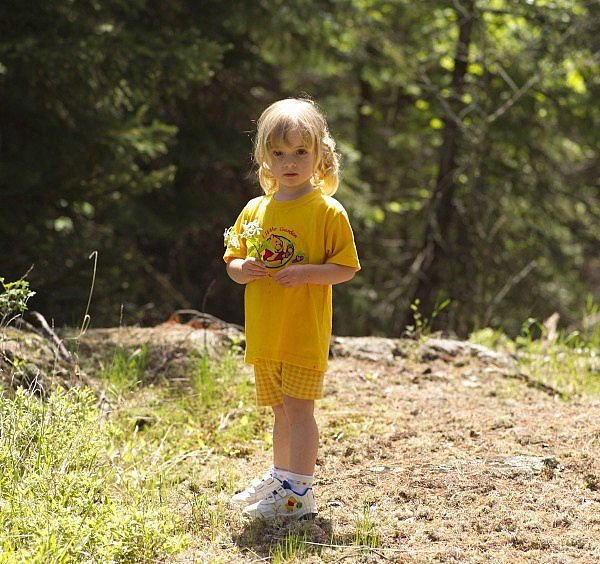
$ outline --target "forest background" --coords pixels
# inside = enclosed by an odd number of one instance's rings
[[[337,195],[351,216],[363,269],[352,282],[336,288],[335,334],[399,336],[409,324],[435,317],[435,327],[461,335],[489,325],[516,334],[525,320],[559,313],[565,326],[582,319],[600,285],[599,196],[600,3],[589,0],[420,0],[312,0],[158,1],[146,0],[10,0],[0,5],[0,275],[11,281],[26,275],[37,295],[28,304],[60,325],[79,325],[86,307],[93,269],[92,251],[99,251],[91,313],[93,326],[159,323],[179,308],[201,309],[231,322],[242,322],[243,289],[227,279],[222,260],[223,234],[247,200],[261,193],[251,168],[252,135],[257,117],[269,103],[286,96],[310,95],[325,112],[343,158],[343,181]]]

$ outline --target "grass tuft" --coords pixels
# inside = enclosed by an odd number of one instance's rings
[[[565,397],[586,394],[600,395],[600,323],[593,324],[586,320],[597,319],[599,308],[590,299],[581,330],[558,330],[555,335],[550,336],[542,323],[534,319],[529,319],[524,322],[520,334],[512,340],[500,330],[486,328],[471,334],[469,341],[508,353],[517,358],[520,370],[527,374],[534,380],[557,389]]]
[[[307,545],[307,531],[292,531],[287,534],[283,540],[281,540],[271,547],[269,555],[271,559],[271,564],[281,564],[288,561],[298,559],[309,554],[309,545]]]
[[[147,347],[143,346],[130,352],[120,347],[115,349],[110,360],[100,373],[103,384],[114,397],[119,397],[138,388],[143,381],[144,376],[148,362],[148,354]]]
[[[381,546],[381,539],[377,524],[377,520],[374,508],[371,504],[365,503],[361,514],[356,519],[354,541],[354,545],[372,548],[377,548]]]

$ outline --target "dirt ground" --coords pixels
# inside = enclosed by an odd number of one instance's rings
[[[349,361],[333,363],[330,382],[331,392],[321,411],[324,436],[319,476],[321,506],[331,508],[332,518],[341,524],[347,519],[335,512],[369,503],[381,525],[381,547],[400,549],[401,553],[383,550],[381,556],[409,562],[447,561],[496,562],[600,562],[600,466],[598,460],[600,441],[600,404],[596,401],[574,401],[570,404],[516,381],[508,380],[490,366],[459,360],[460,367],[438,359],[419,366],[403,360],[390,367]],[[345,440],[330,433],[344,417],[365,421],[364,432]]]
[[[597,397],[563,400],[552,393],[506,375],[505,367],[470,356],[435,358],[435,354],[416,359],[398,356],[384,362],[341,358],[331,361],[324,400],[319,403],[318,418],[321,429],[321,446],[314,489],[320,513],[308,530],[306,550],[298,562],[385,562],[418,563],[438,562],[517,563],[600,563],[600,402]],[[243,551],[227,561],[254,562],[269,561],[269,545],[285,536],[297,525],[264,525],[258,530],[252,525],[231,534],[231,543]],[[268,452],[260,460],[238,461],[240,472],[250,475],[262,471],[270,463]],[[233,546],[226,541],[212,553],[215,558],[223,559]],[[342,545],[357,544],[356,530],[364,531],[363,542],[374,547],[354,548]],[[207,556],[187,554],[188,561],[211,561]]]
[[[319,401],[317,417],[322,432],[314,490],[320,514],[312,524],[246,524],[233,509],[227,508],[215,530],[221,531],[211,546],[191,547],[172,561],[179,562],[273,562],[273,547],[284,546],[290,532],[306,534],[305,543],[288,549],[302,562],[497,563],[600,563],[600,397],[563,398],[548,387],[534,385],[507,359],[489,350],[458,342],[440,341],[437,346],[423,346],[392,339],[345,338],[335,340],[323,400]],[[99,330],[88,335],[79,352],[112,342],[134,347],[142,343],[158,343],[154,356],[157,370],[186,357],[192,347],[202,351],[219,349],[224,334],[181,327],[165,327],[129,330]],[[207,475],[214,470],[213,464],[227,464],[230,475],[240,477],[260,475],[271,463],[271,453],[258,448],[252,456],[205,462]],[[4,354],[23,355],[24,340],[12,336],[4,342]],[[231,493],[224,490],[218,494],[223,502]]]

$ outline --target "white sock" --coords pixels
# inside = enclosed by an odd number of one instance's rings
[[[305,475],[293,473],[288,471],[285,478],[288,482],[293,490],[298,493],[301,493],[312,487],[314,479],[314,475]]]
[[[282,482],[287,479],[287,476],[289,472],[280,468],[273,466],[271,470],[271,472],[272,476]]]

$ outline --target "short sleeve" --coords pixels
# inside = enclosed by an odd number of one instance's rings
[[[245,259],[247,255],[247,249],[245,241],[239,237],[237,240],[239,246],[237,248],[231,245],[231,243],[227,245],[226,250],[223,256],[224,261],[227,263],[236,258],[240,258]],[[246,208],[244,208],[237,218],[232,230],[235,233],[242,233],[242,225],[246,220]]]
[[[360,270],[360,265],[351,226],[347,215],[344,210],[336,210],[332,218],[328,223],[326,231],[326,254],[325,263],[334,264],[351,267]]]

